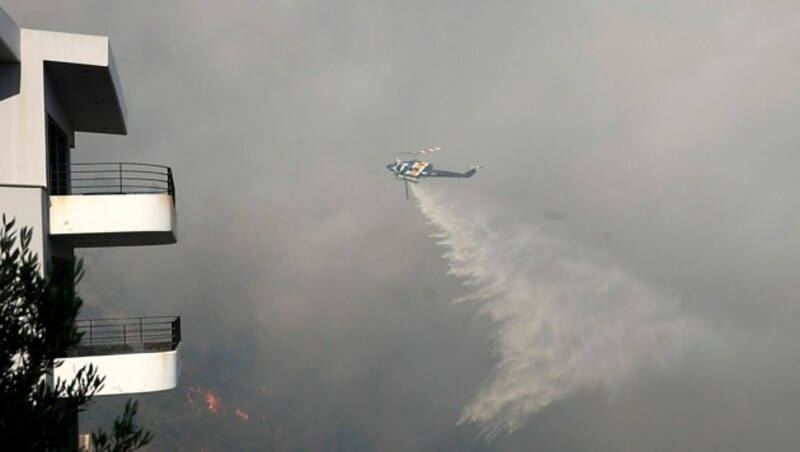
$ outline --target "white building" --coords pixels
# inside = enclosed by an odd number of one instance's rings
[[[74,259],[75,248],[171,244],[176,242],[175,190],[171,170],[164,166],[146,164],[78,162],[73,156],[76,132],[123,135],[127,133],[126,112],[118,76],[107,37],[22,29],[0,8],[0,213],[17,220],[17,225],[34,227],[32,249],[43,263]],[[55,376],[68,379],[85,364],[95,364],[106,379],[101,395],[139,393],[171,389],[176,386],[180,367],[180,318],[136,317],[123,319],[85,320],[78,325],[85,332],[83,344],[55,370]],[[109,154],[109,160],[125,160],[124,156]]]

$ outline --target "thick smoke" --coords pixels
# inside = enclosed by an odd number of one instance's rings
[[[607,259],[595,256],[564,240],[547,234],[531,225],[501,225],[473,203],[469,206],[457,205],[443,193],[432,188],[415,186],[414,191],[420,209],[430,223],[440,231],[433,236],[446,251],[444,255],[452,274],[463,279],[470,293],[458,301],[470,301],[479,307],[479,312],[490,317],[497,327],[492,341],[496,365],[490,380],[463,410],[459,423],[475,423],[488,439],[503,431],[512,432],[522,426],[528,417],[557,400],[575,391],[600,385],[613,389],[649,358],[656,364],[665,365],[683,348],[682,344],[701,333],[701,328],[694,322],[681,317],[676,300],[662,295]]]

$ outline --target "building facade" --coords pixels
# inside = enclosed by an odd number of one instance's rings
[[[176,228],[175,187],[171,169],[162,165],[124,162],[84,162],[75,156],[75,137],[77,133],[127,134],[126,111],[119,79],[107,37],[25,29],[20,27],[0,7],[0,212],[22,225],[33,227],[32,249],[45,265],[74,259],[75,250],[80,248],[155,245],[171,244],[177,241]],[[119,319],[87,319],[79,321],[78,326],[84,333],[83,341],[54,371],[54,378],[71,379],[82,366],[92,363],[105,378],[104,388],[98,395],[131,394],[172,389],[176,386],[180,369],[180,317],[128,317]]]

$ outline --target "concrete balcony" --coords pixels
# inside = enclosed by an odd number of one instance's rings
[[[94,365],[98,370],[98,375],[105,376],[105,382],[102,390],[96,395],[115,395],[154,392],[176,388],[180,371],[180,359],[179,348],[181,340],[180,325],[180,317],[142,317],[138,318],[84,320],[77,322],[77,328],[84,334],[80,345],[70,352],[69,356],[59,360],[60,364],[54,370],[54,378],[71,381],[83,366]]]
[[[81,163],[50,171],[50,235],[75,247],[110,247],[171,244],[177,241],[176,229],[175,188],[171,169],[165,166],[133,163]]]

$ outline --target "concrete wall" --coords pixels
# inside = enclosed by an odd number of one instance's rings
[[[130,246],[173,243],[176,241],[176,212],[172,197],[167,194],[112,194],[108,195],[50,196],[50,233],[54,239],[70,242],[79,247],[92,246]]]
[[[80,369],[91,364],[97,367],[99,375],[105,375],[105,384],[103,388],[97,395],[108,395],[131,394],[160,391],[172,389],[177,386],[181,360],[179,350],[163,352],[105,355],[65,358],[62,364],[54,369],[54,378],[71,381]]]
[[[107,79],[113,88],[108,102],[118,102],[123,111],[122,97],[107,38],[105,37],[23,29],[19,31],[21,63],[3,63],[0,67],[0,94],[0,155],[4,163],[0,166],[0,184],[38,186],[47,187],[46,123],[48,115],[52,116],[69,137],[70,143],[74,144],[74,125],[51,81],[47,79],[44,62],[49,61],[104,68],[108,73]]]
[[[19,100],[21,67],[20,63],[0,63],[0,155],[2,159],[2,165],[0,165],[0,184],[10,184],[18,180],[13,174],[17,166],[18,133],[19,113]]]
[[[44,245],[49,229],[49,217],[46,191],[40,187],[12,187],[0,185],[0,214],[5,214],[7,218],[16,220],[16,229],[18,230],[24,226],[32,227],[34,235],[31,245],[32,251],[39,255],[39,262],[47,262],[50,257],[49,250]]]

